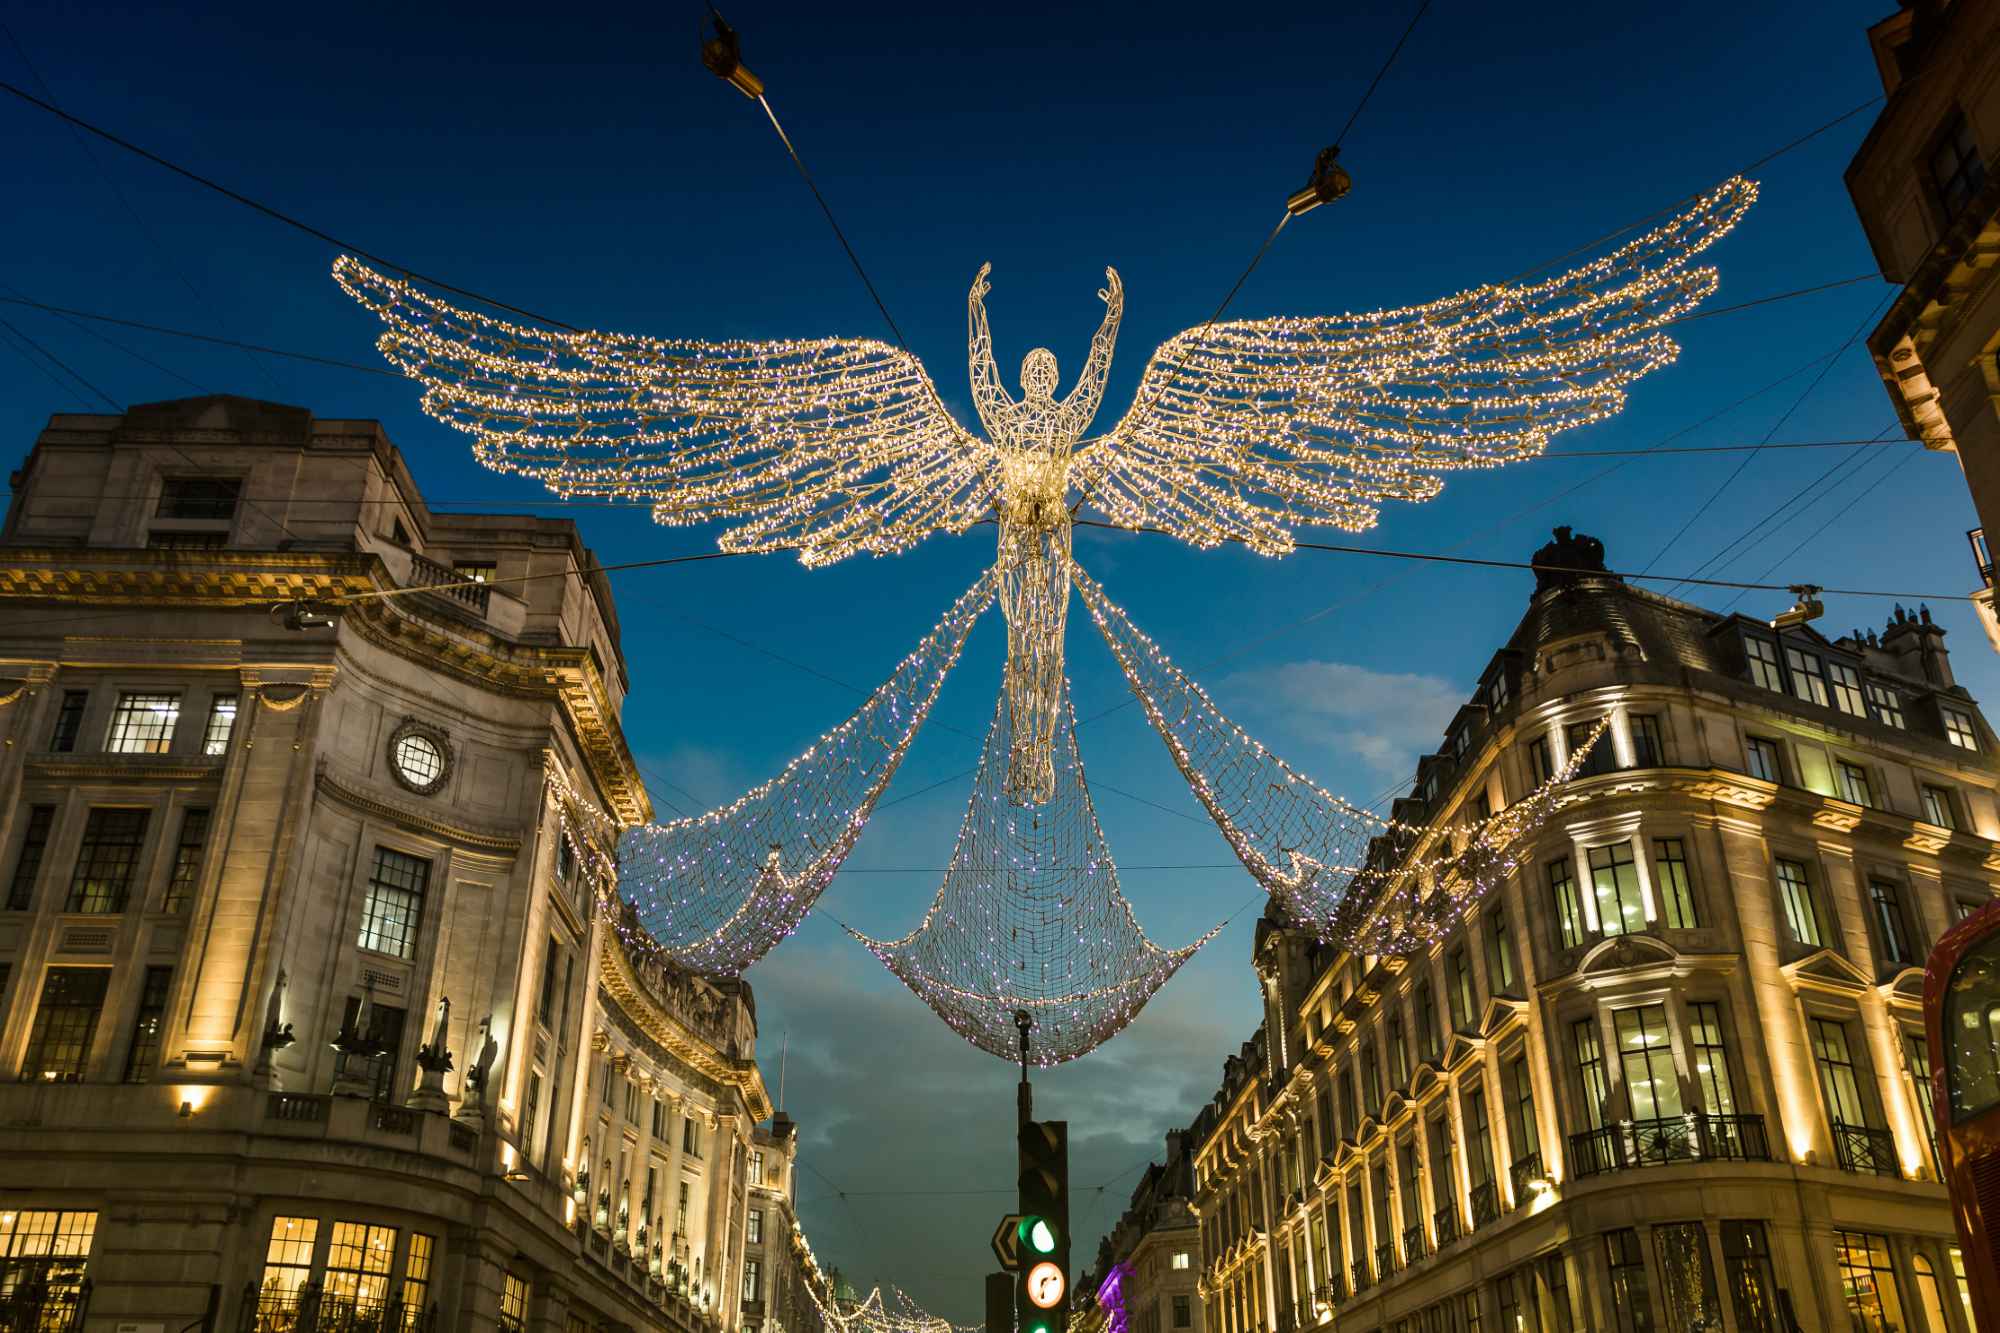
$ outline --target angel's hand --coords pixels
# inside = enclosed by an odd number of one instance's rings
[[[1115,308],[1122,305],[1122,282],[1115,268],[1107,267],[1105,271],[1107,279],[1107,287],[1099,290],[1098,297],[1109,306]]]
[[[987,279],[992,267],[991,262],[983,263],[978,271],[970,293],[970,298],[975,301],[983,300],[984,296],[990,292],[991,287]]]

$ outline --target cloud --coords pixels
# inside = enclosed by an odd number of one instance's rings
[[[1239,710],[1243,718],[1279,724],[1280,731],[1249,729],[1282,754],[1292,737],[1360,759],[1379,781],[1407,781],[1418,756],[1435,750],[1449,721],[1464,701],[1466,691],[1439,676],[1414,673],[1384,673],[1344,662],[1305,660],[1233,673],[1219,681],[1215,694]]]

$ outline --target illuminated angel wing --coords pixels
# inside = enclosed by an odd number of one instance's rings
[[[333,265],[336,281],[387,325],[377,344],[387,360],[424,385],[422,405],[430,415],[473,436],[475,457],[491,469],[534,476],[561,495],[605,495],[652,500],[656,520],[669,526],[723,520],[722,548],[734,551],[796,550],[807,565],[825,564],[855,553],[901,551],[934,531],[959,531],[989,513],[995,484],[993,452],[952,420],[918,359],[879,341],[862,339],[708,342],[528,328],[454,307],[344,255]]]
[[[1687,313],[1717,287],[1716,270],[1688,262],[1733,227],[1756,197],[1755,184],[1738,177],[1716,188],[1670,221],[1607,255],[1540,283],[1479,288],[1431,304],[1370,314],[1223,322],[1181,333],[1159,348],[1146,369],[1134,406],[1112,431],[1080,449],[1072,474],[1083,496],[1121,525],[1160,527],[1200,547],[1238,539],[1270,555],[1290,550],[1295,524],[1331,523],[1354,531],[1371,527],[1383,499],[1427,499],[1442,487],[1438,472],[1501,464],[1540,454],[1552,434],[1620,411],[1626,384],[1674,359],[1679,348],[1660,326]]]

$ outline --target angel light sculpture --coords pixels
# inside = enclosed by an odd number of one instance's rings
[[[1125,298],[1117,272],[1106,269],[1105,313],[1076,384],[1061,398],[1055,354],[1039,346],[1023,360],[1018,401],[1001,386],[985,306],[990,266],[981,266],[968,298],[970,384],[984,439],[954,420],[916,356],[874,339],[699,341],[529,327],[462,309],[343,255],[335,279],[382,320],[381,353],[423,386],[423,409],[472,437],[475,456],[489,468],[536,477],[558,494],[646,500],[662,525],[717,523],[727,552],[794,551],[806,566],[904,551],[931,534],[997,523],[997,561],[859,711],[775,778],[726,808],[672,824],[628,831],[620,856],[624,883],[645,885],[642,918],[658,944],[704,971],[740,971],[796,927],[852,847],[988,600],[999,600],[1007,622],[1005,799],[1021,809],[1087,804],[1056,800],[1065,712],[1064,631],[1073,578],[1072,518],[1087,503],[1117,526],[1163,531],[1200,548],[1234,540],[1273,557],[1290,551],[1298,525],[1371,528],[1384,500],[1430,498],[1449,471],[1496,466],[1541,454],[1553,434],[1618,412],[1630,383],[1674,359],[1679,349],[1663,329],[1715,290],[1716,271],[1691,261],[1732,228],[1755,199],[1755,185],[1734,177],[1631,242],[1541,281],[1482,286],[1425,305],[1361,314],[1214,321],[1171,337],[1146,364],[1134,402],[1110,430],[1086,437],[1103,396]],[[1269,756],[1218,714],[1203,724],[1215,757],[1244,742],[1248,766],[1212,772],[1174,729],[1196,716],[1152,709],[1156,730],[1253,875],[1279,896],[1331,912],[1330,861],[1278,874],[1257,846],[1258,794],[1224,790]],[[1149,687],[1201,699],[1101,602],[1091,608],[1143,700]],[[1313,787],[1286,816],[1329,845],[1369,827],[1366,816]],[[1270,847],[1298,847],[1300,834],[1269,824]]]

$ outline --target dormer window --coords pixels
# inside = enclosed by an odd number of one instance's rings
[[[1821,706],[1829,706],[1830,699],[1819,655],[1788,647],[1785,654],[1786,663],[1792,677],[1794,695],[1801,700]]]
[[[1775,646],[1769,641],[1758,636],[1746,635],[1743,642],[1751,680],[1760,687],[1779,692],[1784,690],[1783,678],[1778,662]]]
[[[1928,167],[1944,222],[1950,224],[1984,184],[1986,170],[1977,145],[1962,112],[1955,112],[1941,131],[1931,151]]]
[[[1954,746],[1977,753],[1980,749],[1973,720],[1970,714],[1949,706],[1942,706],[1941,711],[1946,737]]]
[[[1871,682],[1866,687],[1867,696],[1879,720],[1889,726],[1900,729],[1905,727],[1901,696],[1894,690],[1882,684]]]

